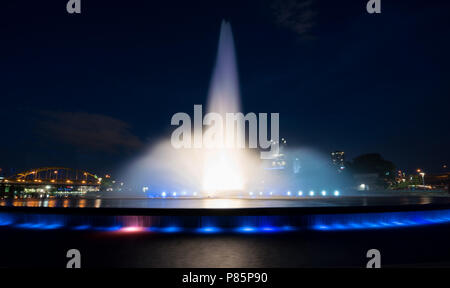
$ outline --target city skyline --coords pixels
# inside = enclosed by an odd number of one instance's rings
[[[59,11],[60,7],[46,3],[32,4],[25,14],[11,13],[1,20],[16,26],[0,25],[6,44],[0,48],[2,65],[1,75],[4,80],[1,113],[3,138],[0,149],[6,152],[0,166],[21,169],[46,166],[82,167],[91,170],[106,172],[121,166],[158,140],[170,138],[170,117],[176,112],[189,111],[193,104],[205,104],[215,53],[220,22],[224,17],[232,23],[235,36],[243,111],[280,112],[280,137],[288,138],[290,147],[313,148],[325,154],[338,150],[345,151],[347,161],[363,153],[377,152],[396,164],[399,169],[413,171],[418,168],[437,173],[449,160],[446,108],[449,104],[447,77],[450,58],[446,52],[450,45],[448,37],[441,37],[448,29],[448,19],[443,11],[449,4],[436,1],[424,5],[418,1],[402,1],[384,4],[385,14],[366,16],[361,3],[337,4],[312,1],[301,7],[287,7],[279,1],[245,2],[230,1],[213,4],[201,1],[195,4],[178,3],[181,12],[171,10],[168,5],[139,3],[139,10],[101,3],[86,3],[84,13],[70,17]],[[289,15],[291,21],[283,21],[281,16],[293,9],[305,18]],[[10,11],[21,11],[24,4],[8,2],[7,7]],[[35,25],[30,25],[44,9],[48,17]],[[407,27],[416,27],[412,33]],[[99,37],[94,35],[107,30]],[[16,125],[9,124],[12,118]]]

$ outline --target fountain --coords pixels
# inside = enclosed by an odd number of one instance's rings
[[[219,139],[219,143],[216,141],[214,146],[189,149],[176,149],[167,141],[160,142],[148,151],[127,169],[125,178],[132,183],[139,183],[139,187],[149,187],[150,191],[159,191],[164,196],[183,195],[183,191],[192,196],[217,196],[226,197],[234,193],[242,192],[246,187],[251,171],[255,171],[259,160],[251,152],[235,147],[226,147],[226,141],[233,141],[234,137],[245,137],[245,132],[238,128],[226,126],[223,131],[226,137]],[[237,67],[234,46],[234,42],[230,24],[223,20],[221,27],[216,61],[212,76],[207,105],[207,111],[217,113],[223,116],[227,113],[240,112],[240,100]],[[202,128],[206,131],[199,131],[203,138],[212,132],[210,127]],[[194,130],[194,135],[199,132]]]
[[[194,120],[190,121],[190,116],[185,113],[176,113],[170,123],[178,125],[180,121],[174,121],[176,115],[181,114],[188,119],[188,145],[193,140],[193,147],[188,147],[173,145],[173,141],[162,141],[153,147],[128,167],[122,177],[128,183],[135,185],[134,190],[139,192],[142,188],[149,196],[161,198],[185,197],[216,197],[220,198],[245,197],[249,198],[270,196],[271,197],[299,196],[308,195],[306,190],[314,189],[320,191],[324,189],[324,179],[330,179],[334,171],[330,171],[327,166],[328,160],[311,151],[303,150],[297,158],[311,167],[321,164],[319,169],[315,169],[313,173],[309,173],[307,177],[315,181],[311,187],[300,187],[298,174],[291,173],[287,164],[284,171],[277,171],[268,164],[275,162],[261,159],[257,154],[255,149],[243,148],[237,144],[240,140],[247,141],[245,127],[233,122],[233,125],[220,125],[221,133],[215,133],[214,118],[208,118],[209,114],[214,114],[224,120],[228,114],[241,112],[241,107],[237,66],[233,36],[230,24],[226,21],[222,21],[215,64],[212,75],[207,104],[207,113],[203,119],[201,105],[194,105]],[[289,155],[289,151],[285,150],[277,155]],[[278,163],[284,163],[290,160],[274,160]],[[305,194],[298,192],[300,188],[305,189]],[[335,191],[336,187],[325,187]],[[190,122],[194,122],[193,129]],[[299,152],[293,150],[292,154]],[[303,164],[302,169],[307,170]]]
[[[221,27],[217,57],[212,79],[209,95],[208,111],[218,113],[225,117],[225,113],[231,113],[240,112],[239,90],[238,77],[233,37],[230,24],[223,21]],[[242,153],[239,149],[228,148],[224,148],[224,143],[219,143],[217,147],[204,151],[203,181],[202,186],[203,190],[210,193],[220,191],[240,191],[244,189],[244,180],[245,176],[242,168],[245,163]],[[227,136],[235,135],[232,127],[226,126],[224,131]],[[244,131],[237,131],[238,135],[244,133]],[[222,138],[222,142],[227,140]]]

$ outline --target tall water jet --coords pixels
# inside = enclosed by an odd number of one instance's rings
[[[205,145],[205,135],[214,130],[212,125],[205,124],[207,115],[212,113],[208,113],[203,120],[200,134],[204,144],[200,147],[175,149],[170,141],[161,141],[155,144],[123,170],[122,177],[137,187],[164,197],[171,195],[183,195],[184,190],[196,195],[227,197],[246,188],[251,172],[256,170],[254,158],[250,159],[250,153],[236,147],[230,147],[224,144],[231,135],[238,136],[244,134],[239,125],[229,126],[225,124],[220,134],[224,136],[212,148]],[[233,37],[230,24],[222,21],[215,64],[212,75],[207,101],[207,112],[214,112],[221,115],[226,120],[225,113],[235,113],[240,111],[240,100],[237,67]],[[198,132],[194,124],[194,136]]]
[[[227,116],[240,114],[244,120],[240,105],[238,73],[233,36],[230,24],[222,21],[216,59],[213,70],[207,102],[207,112],[205,116],[200,105],[194,105],[194,121],[189,120],[189,127],[188,131],[190,147],[175,147],[172,142],[167,140],[158,142],[126,168],[122,176],[128,183],[132,183],[136,191],[143,191],[152,197],[217,197],[221,198],[265,196],[292,196],[295,190],[297,196],[314,191],[334,189],[344,183],[336,178],[336,171],[328,165],[328,159],[309,149],[283,149],[276,159],[262,159],[255,147],[242,147],[237,143],[250,142],[250,131],[247,138],[245,125],[239,124],[233,117],[232,126],[227,120]],[[200,107],[200,116],[196,118],[196,108]],[[213,121],[210,115],[218,116],[219,121]],[[215,141],[208,141],[213,134],[217,137]],[[194,122],[193,132],[190,122]],[[188,113],[182,113],[190,119]],[[200,145],[196,146],[196,138]],[[211,133],[220,127],[216,133]],[[211,142],[215,145],[207,145]]]
[[[216,60],[212,76],[208,98],[208,108],[209,112],[226,113],[240,112],[240,104],[239,85],[237,67],[235,52],[234,41],[230,23],[222,21],[218,45]]]
[[[222,21],[218,46],[216,61],[212,77],[208,99],[208,112],[213,112],[218,113],[225,119],[225,114],[240,112],[240,102],[238,76],[234,44],[233,36],[230,23]],[[245,164],[243,158],[243,151],[233,146],[227,147],[226,143],[228,138],[231,143],[235,144],[234,138],[243,137],[244,131],[240,131],[238,127],[231,127],[226,124],[223,128],[224,136],[214,148],[204,151],[203,190],[210,192],[220,191],[241,190],[244,188],[245,178],[243,166]]]

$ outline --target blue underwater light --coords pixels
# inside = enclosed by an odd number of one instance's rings
[[[254,227],[250,226],[241,226],[243,227],[239,227],[235,229],[236,232],[241,233],[252,233],[257,231],[258,230]]]
[[[345,214],[323,215],[318,215],[314,217],[312,226],[310,227],[314,230],[322,230],[326,231],[335,230],[349,230],[372,229],[398,228],[407,227],[428,225],[446,223],[450,223],[450,210],[432,210],[430,211],[396,212],[374,213]]]
[[[184,230],[180,227],[176,226],[170,226],[168,227],[160,228],[156,231],[152,229],[152,231],[158,232],[157,231],[165,233],[174,233],[181,232]]]
[[[209,234],[218,233],[222,231],[222,229],[218,227],[210,226],[206,227],[202,227],[197,229],[196,232],[205,234]]]
[[[68,229],[82,231],[100,231],[109,232],[120,231],[128,233],[134,232],[177,233],[193,233],[206,234],[229,233],[249,234],[262,233],[282,233],[302,230],[333,231],[383,229],[394,229],[428,225],[436,225],[450,222],[450,209],[444,210],[433,210],[397,212],[324,214],[279,216],[274,215],[266,216],[167,216],[90,216],[39,214],[7,213],[0,213],[0,227],[9,227],[19,229],[46,230],[57,229]]]
[[[89,225],[81,225],[73,227],[74,230],[88,230],[92,227]]]
[[[43,230],[58,229],[63,227],[63,225],[59,223],[49,223],[51,224],[43,223],[20,223],[22,224],[17,224],[13,226],[20,229],[39,229]]]

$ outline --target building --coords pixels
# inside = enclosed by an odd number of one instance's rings
[[[271,159],[264,160],[263,163],[263,168],[267,170],[285,170],[287,166],[287,157],[285,153],[287,142],[285,138],[281,138],[281,141],[279,141],[279,151],[275,154],[273,154]],[[275,144],[277,143],[276,141]]]
[[[339,170],[337,171],[341,171],[346,168],[345,167],[344,163],[345,161],[345,152],[341,151],[333,151],[335,152],[331,152],[331,156],[332,164]]]

